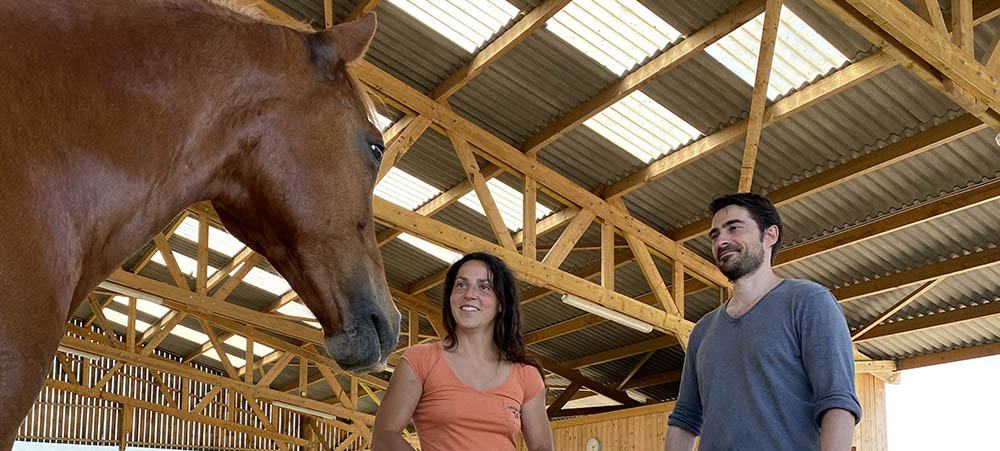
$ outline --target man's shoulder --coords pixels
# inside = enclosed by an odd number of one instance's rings
[[[785,293],[785,295],[792,299],[801,301],[808,300],[818,297],[832,296],[829,289],[818,283],[810,280],[800,279],[786,279],[781,283],[780,287]]]
[[[717,319],[719,314],[726,304],[724,303],[702,316],[696,323],[691,333],[691,337],[699,336],[704,333],[704,330]]]

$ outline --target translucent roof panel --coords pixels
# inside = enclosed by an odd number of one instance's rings
[[[235,256],[241,250],[247,246],[228,233],[215,227],[209,226],[209,248],[224,255],[231,257]],[[180,236],[196,243],[198,242],[198,233],[199,221],[191,216],[187,216],[182,222],[175,233]]]
[[[281,295],[287,292],[291,289],[290,285],[281,277],[277,276],[259,268],[255,267],[248,272],[242,281],[270,292],[276,295]]]
[[[392,120],[385,116],[376,112],[375,115],[375,125],[379,130],[383,132],[389,128],[393,124]]]
[[[196,277],[197,271],[197,261],[191,258],[177,252],[172,252],[175,259],[181,272],[192,277]],[[165,267],[166,263],[163,257],[158,250],[150,260]],[[207,269],[207,276],[211,277],[218,269],[208,264]]]
[[[838,50],[791,11],[783,6],[781,10],[777,38],[769,80],[767,96],[772,99],[785,94],[844,64],[848,59]],[[706,52],[752,86],[754,82],[763,24],[764,14],[760,15],[706,48]]]
[[[649,162],[685,144],[701,135],[700,131],[640,91],[634,92],[582,123],[645,163]]]
[[[150,301],[139,298],[136,303],[137,310],[157,318],[161,318],[168,313],[170,309]],[[112,301],[127,307],[129,303],[129,298],[122,296],[114,296]]]
[[[569,4],[547,22],[546,28],[616,74],[621,75],[680,37],[680,33],[636,0],[575,0]]]
[[[243,337],[239,335],[233,335],[224,341],[225,343],[241,349],[245,352],[247,340]],[[260,343],[254,342],[253,352],[255,356],[261,357],[274,352],[274,349]]]
[[[119,312],[110,308],[106,307],[102,310],[104,315],[108,321],[127,327],[128,323],[128,315]],[[144,332],[152,326],[150,324],[140,320],[136,319],[135,326],[136,324],[136,330],[140,332]]]
[[[209,342],[209,337],[201,331],[200,332],[182,325],[177,325],[171,330],[171,334],[200,345]]]
[[[238,368],[244,366],[246,362],[243,358],[235,356],[231,354],[227,353],[228,359],[232,365]],[[213,348],[206,351],[202,354],[205,357],[213,360],[220,361],[219,355],[216,350]]]
[[[377,196],[409,210],[414,210],[441,193],[441,191],[396,167],[392,167],[375,188],[374,193]]]
[[[520,230],[523,226],[523,193],[496,179],[490,179],[487,183],[487,187],[491,193],[507,228],[513,230]],[[474,190],[459,199],[460,203],[484,215],[485,213]],[[536,203],[536,219],[540,219],[550,214],[551,210],[540,204]]]
[[[290,302],[277,309],[277,312],[286,315],[303,318],[315,318],[314,314],[303,304],[299,302]],[[316,328],[320,328],[320,323],[313,321],[303,321],[303,322]]]
[[[402,233],[397,237],[402,241],[417,248],[422,251],[439,259],[449,264],[453,263],[461,258],[461,255],[412,235],[406,233]]]
[[[469,52],[472,52],[519,14],[518,8],[504,0],[388,0],[390,2]]]

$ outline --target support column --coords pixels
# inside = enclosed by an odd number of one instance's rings
[[[858,374],[855,381],[857,394],[863,411],[862,420],[855,428],[852,444],[857,451],[887,451],[887,428],[885,382],[869,374]]]

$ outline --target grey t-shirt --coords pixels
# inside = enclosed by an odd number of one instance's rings
[[[734,319],[725,312],[728,302],[704,316],[693,329],[684,363],[679,396],[668,423],[701,436],[700,451],[767,450],[807,451],[819,449],[819,427],[823,412],[831,408],[844,409],[854,414],[856,421],[860,420],[861,410],[854,388],[854,362],[849,332],[843,312],[830,292],[820,285],[810,281],[789,279],[781,282],[746,313]]]

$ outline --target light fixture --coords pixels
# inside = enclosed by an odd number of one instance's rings
[[[299,406],[279,401],[272,401],[272,405],[286,409],[309,415],[330,420],[339,420],[335,415],[304,407]]]
[[[101,359],[102,357],[98,355],[91,353],[71,348],[61,345],[59,345],[57,349],[60,352],[81,357],[97,360]]]
[[[99,284],[98,287],[106,290],[122,294],[130,297],[141,298],[159,305],[163,304],[163,298],[140,291],[136,290],[108,281],[104,281]]]
[[[570,294],[566,294],[562,296],[562,302],[580,309],[639,331],[645,333],[650,333],[653,329],[652,325],[623,314]]]

